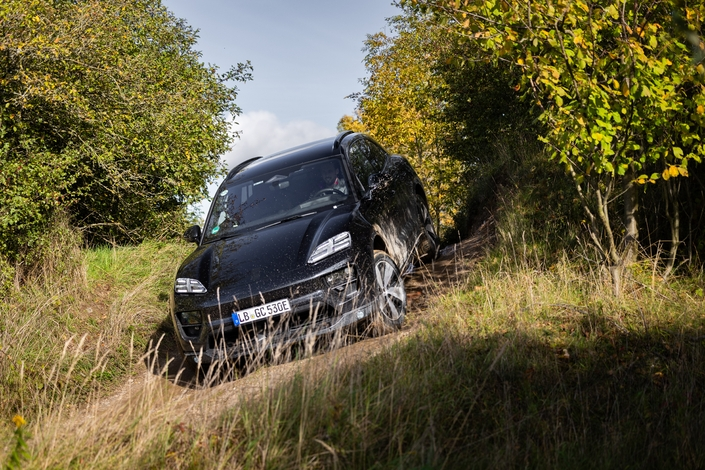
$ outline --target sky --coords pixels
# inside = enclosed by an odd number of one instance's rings
[[[199,40],[195,48],[202,53],[202,62],[218,66],[223,72],[236,63],[250,60],[253,67],[253,81],[238,84],[239,92],[236,102],[242,111],[234,128],[242,133],[240,139],[235,141],[232,151],[222,157],[228,169],[251,156],[264,155],[300,144],[335,135],[338,121],[344,114],[354,114],[355,101],[344,97],[363,90],[360,81],[365,75],[363,44],[367,35],[388,30],[386,19],[401,11],[387,0],[161,0],[167,9],[199,31]],[[210,187],[211,197],[218,186],[214,183]]]

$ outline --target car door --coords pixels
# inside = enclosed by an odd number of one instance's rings
[[[390,164],[389,154],[373,141],[365,136],[359,136],[348,146],[348,156],[359,185],[364,195],[361,204],[361,211],[363,215],[372,225],[385,242],[388,253],[397,264],[400,269],[404,269],[406,263],[409,258],[405,218],[406,205],[402,183],[396,178],[394,169]]]

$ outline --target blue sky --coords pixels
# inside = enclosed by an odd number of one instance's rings
[[[365,76],[363,44],[367,34],[388,30],[386,20],[400,11],[388,0],[163,0],[163,4],[176,15],[198,30],[200,38],[196,48],[202,52],[203,62],[219,66],[223,70],[239,62],[250,60],[254,69],[254,80],[241,85],[237,103],[243,110],[236,127],[242,134],[231,152],[223,156],[228,168],[250,156],[265,154],[335,134],[338,120],[345,114],[353,114],[355,102],[344,97],[362,89],[359,79]]]

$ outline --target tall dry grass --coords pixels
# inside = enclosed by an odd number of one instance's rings
[[[15,412],[27,417],[29,459],[22,460],[25,468],[520,468],[705,468],[705,440],[701,436],[701,423],[705,421],[705,306],[702,274],[659,279],[659,265],[646,258],[631,268],[622,298],[612,296],[611,281],[587,248],[571,243],[569,252],[559,248],[572,231],[546,233],[562,226],[561,218],[536,220],[536,208],[521,193],[497,214],[496,246],[468,272],[457,270],[443,282],[427,273],[428,308],[410,312],[405,332],[349,342],[348,346],[324,354],[307,344],[296,350],[280,365],[263,354],[247,366],[220,363],[199,374],[163,352],[170,338],[165,299],[177,264],[191,248],[182,244],[149,243],[133,248],[82,250],[65,241],[56,241],[56,266],[31,276],[0,305],[0,375],[5,427],[0,430],[0,460],[7,462],[17,446],[10,419]]]
[[[237,379],[218,365],[189,384],[168,375],[168,364],[153,362],[155,353],[141,357],[133,347],[133,365],[149,363],[152,371],[132,376],[116,396],[85,398],[80,405],[75,397],[58,398],[30,424],[32,458],[27,468],[83,467],[102,468],[451,468],[525,467],[540,468],[699,468],[705,465],[705,444],[700,431],[705,415],[705,370],[702,278],[674,279],[669,283],[649,282],[654,269],[644,263],[636,267],[622,299],[612,297],[609,277],[600,270],[571,262],[566,256],[551,260],[537,258],[530,245],[516,245],[516,255],[490,256],[439,295],[429,308],[409,319],[414,329],[380,338],[363,340],[329,354],[320,354],[276,366],[263,362],[253,372]],[[79,349],[68,346],[60,369],[68,373]]]
[[[12,416],[22,416],[31,426],[53,419],[62,419],[68,413],[109,394],[136,371],[135,362],[144,352],[151,337],[166,318],[167,308],[166,301],[176,266],[190,248],[184,244],[149,242],[137,247],[82,249],[79,236],[65,225],[57,225],[47,239],[42,263],[30,268],[19,266],[14,270],[16,278],[4,292],[0,307],[0,405],[3,423],[0,427],[0,448],[5,456],[11,449]]]

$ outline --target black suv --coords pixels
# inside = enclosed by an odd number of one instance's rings
[[[194,225],[183,236],[199,245],[178,270],[171,299],[171,312],[178,342],[183,352],[199,363],[248,355],[264,349],[284,348],[295,342],[338,331],[349,325],[378,318],[388,327],[400,327],[405,315],[406,297],[402,276],[417,259],[436,257],[439,244],[429,213],[423,185],[405,158],[389,154],[368,135],[346,132],[336,136],[244,162],[231,171],[220,186],[210,207],[204,229]]]

